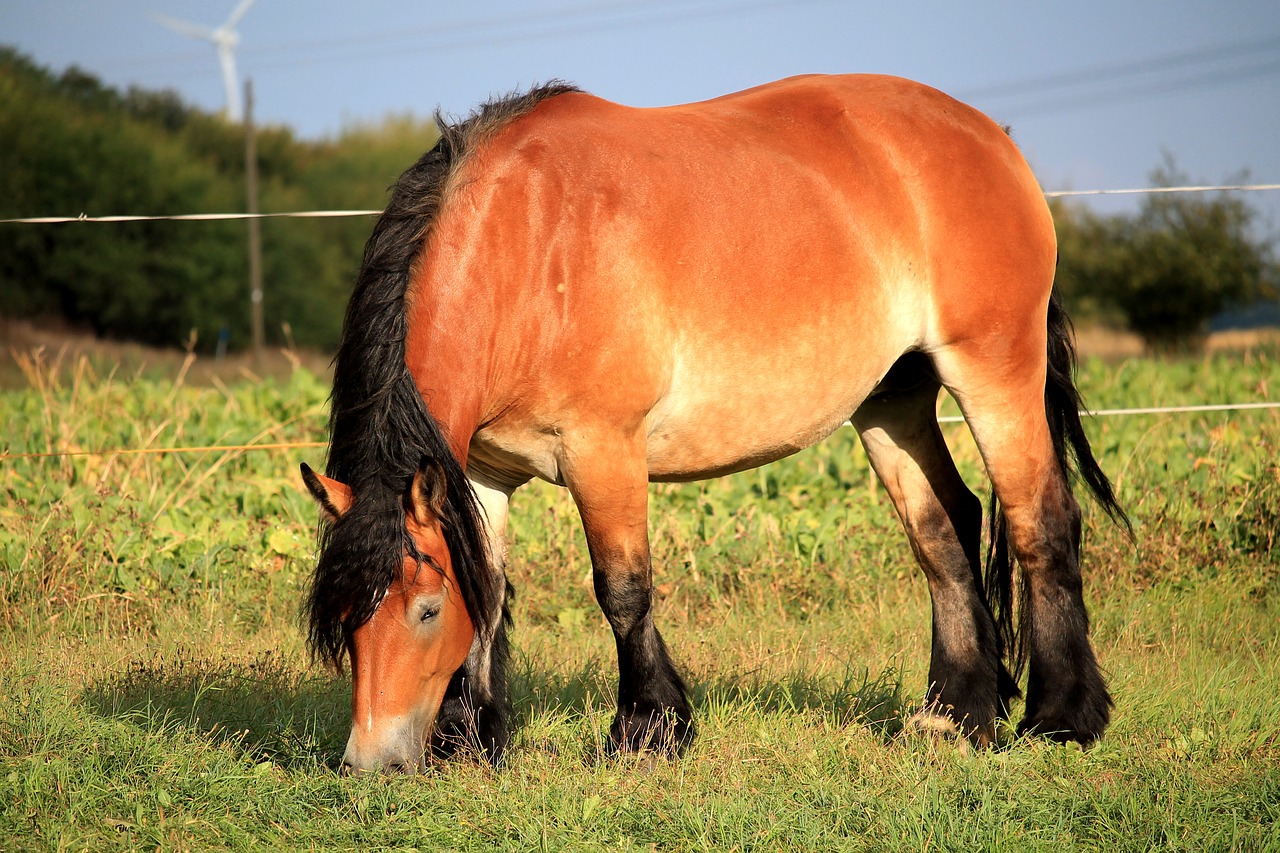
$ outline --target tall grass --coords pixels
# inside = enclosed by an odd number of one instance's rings
[[[1280,414],[1256,412],[1107,419],[1088,424],[1094,445],[1137,524],[1134,544],[1089,510],[1085,568],[1095,643],[1117,699],[1114,725],[1092,751],[1028,741],[986,753],[902,734],[902,721],[924,689],[930,620],[927,588],[850,429],[782,464],[703,484],[654,486],[651,507],[659,623],[691,685],[701,736],[684,761],[604,755],[616,679],[612,640],[592,598],[588,557],[571,500],[562,490],[535,484],[517,494],[512,521],[517,630],[513,688],[518,728],[508,764],[498,772],[467,762],[440,765],[423,778],[339,778],[332,770],[347,735],[349,685],[306,662],[297,613],[310,567],[315,513],[294,478],[300,455],[318,465],[323,450],[80,456],[0,461],[0,847],[93,849],[324,848],[513,849],[1280,849],[1280,626]],[[16,453],[320,440],[327,389],[310,373],[205,388],[103,370],[86,361],[60,365],[25,356],[26,390],[0,393],[3,449]],[[1280,368],[1271,352],[1174,362],[1085,363],[1080,383],[1093,407],[1276,399]],[[983,491],[980,462],[963,426],[947,427],[963,475]]]

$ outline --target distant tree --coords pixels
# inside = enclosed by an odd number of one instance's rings
[[[181,344],[194,328],[209,342],[243,300],[231,299],[230,287],[242,280],[243,254],[237,234],[221,222],[193,229],[178,223],[143,222],[102,225],[7,225],[0,234],[0,312],[15,316],[55,316],[103,335],[171,345]],[[155,124],[129,117],[122,97],[76,68],[56,76],[41,71],[13,52],[0,52],[0,147],[12,168],[0,169],[0,217],[128,213],[179,213],[223,209],[236,198],[217,171],[193,158],[180,141]]]
[[[135,118],[155,124],[170,132],[176,133],[184,128],[199,113],[183,102],[178,94],[172,90],[155,92],[134,86],[129,88],[124,101],[125,110]]]
[[[1099,215],[1083,204],[1054,198],[1049,202],[1056,228],[1058,244],[1058,261],[1054,287],[1063,298],[1073,319],[1120,328],[1126,326],[1125,317],[1113,300],[1113,294],[1099,282],[1113,278],[1125,263],[1122,259],[1128,248],[1120,233],[1129,227],[1128,217]]]
[[[1227,308],[1275,295],[1280,276],[1270,241],[1257,233],[1257,213],[1238,194],[1165,194],[1147,194],[1136,216],[1100,216],[1080,207],[1055,204],[1060,246],[1058,285],[1067,300],[1084,316],[1116,320],[1140,336],[1151,351],[1169,352],[1199,349],[1207,335],[1209,319]],[[1187,179],[1168,155],[1151,176],[1155,187],[1186,185]]]
[[[85,214],[172,214],[241,211],[245,204],[243,128],[184,103],[177,94],[132,88],[122,94],[76,67],[57,74],[41,67],[11,47],[0,47],[0,218]],[[243,222],[143,222],[135,223],[0,226],[0,315],[58,318],[102,335],[179,346],[195,328],[201,347],[212,348],[225,329],[233,347],[248,345],[249,335],[246,228]],[[353,127],[334,139],[301,142],[285,127],[261,127],[258,132],[260,208],[266,212],[335,208],[380,208],[395,177],[433,144],[438,134],[432,122],[397,116],[382,123]],[[362,218],[319,220],[269,219],[262,224],[266,331],[269,341],[283,341],[285,326],[299,345],[327,348],[337,344],[344,309],[373,220]]]

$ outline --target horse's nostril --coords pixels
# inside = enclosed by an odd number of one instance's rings
[[[419,772],[416,764],[410,760],[404,759],[395,759],[381,765],[381,772],[385,774],[413,775]],[[374,768],[355,764],[343,758],[338,768],[339,776],[348,777],[364,774]]]

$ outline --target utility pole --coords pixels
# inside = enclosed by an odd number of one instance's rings
[[[244,116],[245,138],[246,212],[250,215],[248,219],[250,292],[253,357],[256,370],[262,371],[263,363],[264,333],[260,222],[258,218],[258,190],[256,144],[253,111],[254,104],[251,78],[245,80]]]

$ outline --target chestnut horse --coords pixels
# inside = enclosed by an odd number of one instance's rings
[[[1053,222],[1037,181],[1005,131],[980,113],[926,86],[884,76],[805,76],[692,105],[634,110],[557,83],[490,103],[461,124],[442,124],[439,142],[399,179],[367,245],[336,356],[327,476],[302,471],[326,518],[309,602],[310,640],[315,655],[336,665],[351,656],[354,716],[343,768],[415,771],[430,754],[471,747],[498,761],[507,741],[505,529],[511,493],[535,476],[570,489],[589,544],[596,596],[616,638],[620,683],[610,741],[616,749],[680,751],[695,733],[687,691],[653,622],[646,484],[713,477],[785,458],[852,420],[927,578],[933,606],[932,657],[919,723],[989,743],[1019,690],[1016,675],[1029,663],[1023,731],[1089,744],[1103,733],[1112,705],[1089,641],[1079,565],[1081,517],[1071,483],[1081,478],[1114,518],[1125,518],[1081,431],[1069,323],[1051,292],[1057,256]],[[937,424],[935,405],[944,386],[958,402],[980,449],[994,491],[989,554],[981,556],[982,506],[959,477]],[[1014,602],[1014,563],[1021,567],[1021,602]]]

